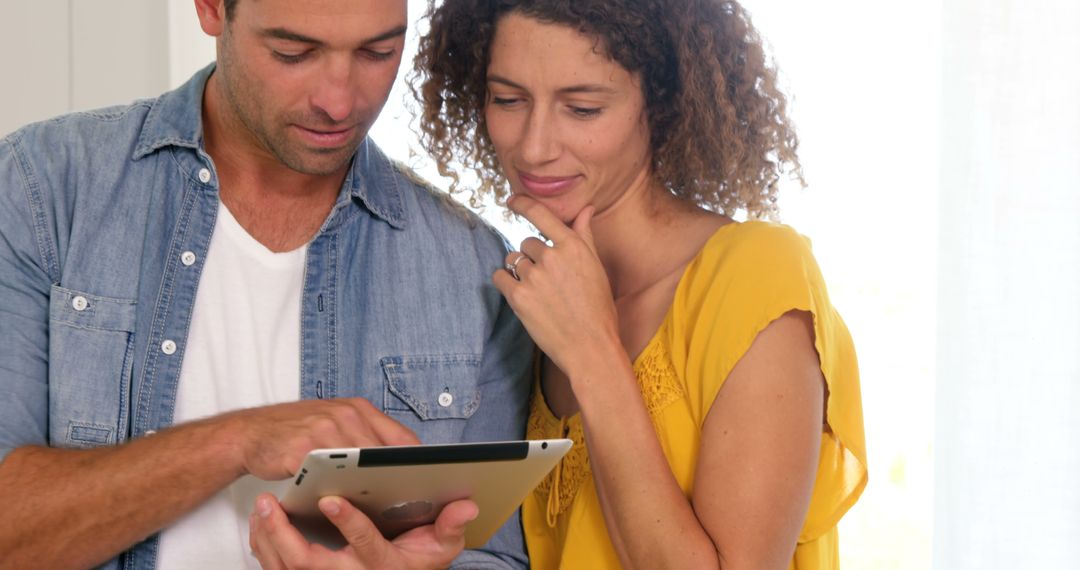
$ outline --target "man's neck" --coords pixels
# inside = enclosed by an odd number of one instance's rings
[[[307,243],[315,236],[332,209],[351,165],[347,162],[339,171],[325,175],[306,174],[289,168],[255,141],[246,128],[234,115],[226,111],[213,75],[208,80],[203,99],[203,128],[205,149],[214,161],[219,183],[221,201],[250,235],[272,251],[290,251]]]

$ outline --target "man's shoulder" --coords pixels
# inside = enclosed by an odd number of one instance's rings
[[[422,211],[423,218],[430,221],[433,215],[444,222],[449,227],[467,230],[475,234],[485,235],[502,247],[505,241],[501,233],[487,221],[455,199],[447,192],[437,187],[418,173],[411,167],[399,161],[391,159],[390,162],[399,181],[399,187],[405,186],[404,190],[414,197],[417,205]]]
[[[150,99],[139,99],[127,104],[69,113],[27,125],[7,136],[8,144],[19,152],[26,152],[32,162],[39,152],[47,155],[51,166],[59,164],[92,163],[102,160],[137,160],[161,148],[173,145],[195,148],[201,135],[201,99],[206,81],[213,69],[213,64],[198,72],[182,86]]]
[[[155,99],[139,99],[128,104],[111,106],[87,110],[73,111],[28,124],[11,133],[8,137],[27,138],[33,135],[52,135],[68,132],[81,132],[98,129],[120,129],[134,127],[140,127],[155,103]]]
[[[439,189],[433,184],[418,173],[411,167],[398,160],[389,159],[392,167],[399,180],[411,187],[410,189],[420,200],[445,210],[447,214],[454,216],[471,227],[485,223],[482,219],[455,200],[446,192]]]
[[[113,106],[90,110],[76,111],[28,124],[4,137],[5,142],[34,158],[37,153],[47,153],[52,156],[68,154],[75,154],[84,159],[100,153],[122,156],[116,152],[129,144],[133,149],[146,118],[153,106],[154,100],[136,100],[130,104]],[[128,152],[123,157],[129,159],[132,153]]]

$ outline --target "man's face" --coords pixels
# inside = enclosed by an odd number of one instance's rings
[[[216,76],[221,97],[221,111],[238,132],[222,134],[297,171],[314,175],[328,175],[344,168],[382,109],[396,76],[401,59],[407,20],[406,0],[241,0],[220,36]]]

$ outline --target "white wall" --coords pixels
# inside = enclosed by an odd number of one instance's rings
[[[199,26],[193,0],[167,0],[168,35],[168,88],[175,88],[187,81],[190,76],[216,58],[214,39],[204,33]]]
[[[70,12],[67,0],[40,0],[35,2],[9,2],[0,9],[0,53],[2,57],[0,71],[6,79],[0,87],[0,133],[7,133],[27,122],[44,118],[69,109],[72,100],[71,67]]]
[[[165,3],[144,0],[95,0],[91,2],[70,0],[6,1],[0,9],[0,67],[6,79],[0,89],[0,134],[9,132],[24,124],[72,110],[81,110],[128,102],[136,98],[155,96],[168,87],[167,30],[168,23]]]

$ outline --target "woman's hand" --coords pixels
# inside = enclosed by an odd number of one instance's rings
[[[618,320],[609,282],[593,241],[590,223],[595,210],[590,205],[581,211],[570,226],[566,225],[541,203],[527,196],[515,195],[507,202],[510,208],[527,219],[552,242],[550,246],[535,237],[522,241],[520,252],[511,252],[506,259],[507,267],[513,266],[517,278],[508,270],[498,270],[493,277],[494,284],[505,297],[540,349],[570,378],[574,378],[576,371],[595,362],[595,355],[605,352],[605,346],[620,346]]]

